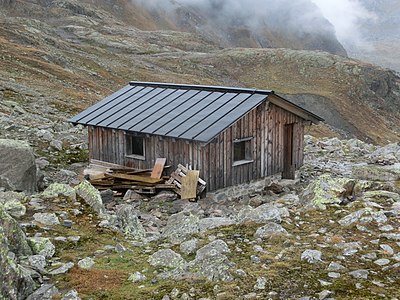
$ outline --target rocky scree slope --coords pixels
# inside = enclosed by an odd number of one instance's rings
[[[65,124],[66,119],[116,90],[131,80],[153,81],[272,88],[326,118],[329,128],[323,126],[313,131],[315,133],[347,135],[378,143],[397,140],[399,136],[399,78],[390,71],[357,61],[321,52],[280,49],[220,49],[221,45],[195,32],[184,32],[143,9],[134,9],[125,1],[91,3],[72,1],[11,1],[2,3],[0,35],[0,89],[1,137],[28,139],[39,151],[39,156],[49,156],[48,152],[56,149],[51,156],[58,156],[60,161],[68,161],[73,155],[65,152],[70,150],[79,157],[84,143],[81,129],[72,129]],[[38,129],[50,131],[58,142],[49,150],[49,141],[53,138],[46,132],[37,133]]]
[[[306,162],[300,173],[301,181],[283,181],[272,177],[263,194],[246,197],[216,199],[209,197],[195,203],[178,200],[173,194],[163,193],[149,200],[131,192],[129,198],[117,199],[99,193],[85,181],[74,187],[64,184],[52,184],[44,192],[34,195],[10,192],[0,192],[0,239],[1,265],[11,272],[1,273],[1,296],[13,299],[33,293],[28,299],[49,299],[54,296],[64,299],[92,298],[97,299],[264,299],[399,299],[400,249],[400,144],[395,144],[379,147],[356,140],[318,139],[307,136],[306,141]]]

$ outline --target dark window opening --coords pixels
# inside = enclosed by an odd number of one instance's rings
[[[251,146],[252,142],[252,138],[248,138],[242,140],[234,141],[233,146],[233,151],[234,153],[233,157],[234,163],[241,162],[245,163],[247,162],[251,162],[253,158],[252,157],[252,150],[251,152],[252,147]]]
[[[144,142],[144,138],[142,137],[127,135],[126,137],[127,153],[126,151],[127,156],[133,157],[135,158],[144,159],[145,155]]]

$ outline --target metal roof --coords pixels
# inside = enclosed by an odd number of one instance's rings
[[[77,124],[89,125],[122,130],[198,141],[203,142],[208,142],[251,110],[261,104],[274,91],[268,90],[262,90],[194,85],[185,85],[142,82],[130,82],[128,85],[72,118],[70,122]]]

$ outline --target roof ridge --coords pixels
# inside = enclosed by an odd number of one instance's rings
[[[195,89],[213,91],[231,92],[242,93],[251,93],[264,94],[268,95],[270,94],[274,94],[274,90],[262,90],[251,88],[238,88],[234,87],[216,86],[201,85],[185,84],[166,83],[154,82],[146,82],[134,81],[130,81],[128,85],[135,86],[158,87],[166,88],[187,89]]]

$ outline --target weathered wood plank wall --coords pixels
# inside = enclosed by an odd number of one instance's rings
[[[200,169],[200,177],[206,180],[209,191],[246,182],[282,172],[284,156],[284,124],[294,124],[293,157],[297,170],[303,163],[304,121],[303,119],[275,105],[268,103],[264,103],[251,111],[219,135],[210,143],[205,146],[198,142],[189,141],[157,136],[145,136],[145,160],[134,159],[125,156],[126,152],[126,133],[122,131],[89,126],[89,140],[90,158],[107,162],[143,169],[152,168],[157,158],[162,157],[167,158],[167,165],[171,165],[174,170],[178,164],[188,165],[193,169]],[[251,138],[251,150],[253,162],[233,167],[233,140]]]

